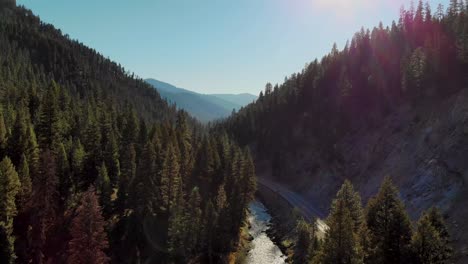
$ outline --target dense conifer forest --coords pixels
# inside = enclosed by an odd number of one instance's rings
[[[292,164],[303,152],[297,152],[302,148],[308,149],[324,161],[315,166],[327,165],[340,167],[343,162],[343,154],[336,147],[337,142],[352,131],[361,130],[370,130],[379,126],[384,118],[404,104],[411,108],[428,107],[467,87],[468,83],[468,2],[452,0],[446,10],[441,4],[434,11],[428,3],[421,1],[400,10],[400,18],[390,26],[385,27],[381,24],[371,30],[362,28],[340,51],[335,44],[329,54],[306,65],[302,71],[285,78],[284,83],[273,85],[268,83],[257,101],[243,108],[228,118],[217,123],[215,127],[225,129],[242,145],[249,145],[253,150],[256,161],[266,163],[266,174],[271,173],[274,179],[286,184],[295,181],[301,183],[302,179],[296,173],[299,169]],[[321,239],[316,225],[300,219],[295,230],[297,234],[292,263],[448,263],[453,253],[448,232],[441,212],[435,208],[427,209],[415,223],[411,221],[398,191],[388,176],[382,184],[379,193],[369,199],[367,206],[363,208],[360,196],[349,181],[345,182],[332,202],[326,222],[329,228]],[[344,170],[343,177],[353,177]],[[313,168],[314,159],[308,162]],[[337,176],[334,181],[343,181]],[[323,182],[314,182],[317,186]],[[365,181],[361,178],[356,181]]]
[[[80,43],[71,39],[24,8],[2,5],[0,15],[0,263],[185,263],[192,262],[219,263],[236,249],[247,206],[255,190],[255,168],[248,149],[241,148],[223,132],[211,133],[186,114],[161,99],[157,91],[119,65]]]
[[[0,1],[0,263],[228,263],[230,254],[238,250],[249,203],[253,200],[256,189],[256,169],[253,160],[267,162],[274,177],[284,180],[291,178],[288,162],[298,146],[314,143],[315,151],[330,161],[342,159],[334,144],[347,133],[358,128],[372,128],[399,106],[406,103],[413,107],[445,98],[468,85],[468,2],[452,0],[446,12],[441,5],[434,11],[421,1],[407,9],[401,9],[399,20],[386,28],[382,24],[371,30],[361,29],[341,51],[335,45],[328,55],[307,65],[302,72],[291,75],[280,85],[267,84],[257,101],[241,109],[228,118],[207,127],[161,98],[156,90],[121,66],[41,20],[26,8]],[[350,181],[345,181],[332,201],[324,230],[320,231],[314,221],[298,220],[291,262],[296,263],[356,264],[361,263],[404,264],[447,263],[454,253],[443,214],[435,206],[427,210],[412,223],[398,190],[390,177],[386,177],[376,194],[363,206],[360,195]]]
[[[431,10],[431,6],[420,1],[408,9],[401,9],[399,19],[386,28],[382,24],[370,30],[362,28],[341,51],[334,45],[330,53],[319,60],[315,60],[307,65],[302,71],[285,78],[284,83],[273,85],[268,83],[256,102],[245,107],[219,125],[227,128],[241,144],[254,146],[258,157],[270,160],[276,174],[279,178],[287,165],[283,164],[297,147],[311,141],[325,159],[336,160],[341,158],[334,148],[336,141],[350,131],[360,128],[371,128],[377,126],[382,119],[404,102],[410,102],[414,105],[441,99],[465,87],[468,83],[468,4],[463,1],[452,0],[447,10],[440,4],[436,10]]]
[[[450,237],[442,215],[437,208],[433,207],[423,213],[417,223],[412,223],[399,196],[398,190],[393,184],[390,178],[386,178],[382,184],[378,193],[370,199],[365,208],[363,208],[360,195],[349,181],[345,181],[336,195],[332,202],[329,215],[326,221],[328,228],[322,235],[322,239],[318,239],[320,235],[316,225],[300,219],[296,228],[297,238],[294,250],[293,263],[334,264],[339,263],[354,264],[405,264],[409,263],[422,264],[449,263],[453,250],[450,244]]]

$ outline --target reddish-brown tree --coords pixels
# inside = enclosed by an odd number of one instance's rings
[[[105,229],[105,222],[102,215],[102,210],[98,202],[98,198],[93,187],[91,186],[88,191],[83,194],[79,205],[76,210],[76,215],[73,220],[70,229],[70,234],[72,238],[69,243],[67,263],[76,264],[99,264],[108,263],[109,259],[104,252],[109,246]]]

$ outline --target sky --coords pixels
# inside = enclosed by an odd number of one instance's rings
[[[257,94],[264,89],[266,82],[281,83],[285,77],[302,70],[305,64],[328,53],[335,41],[340,49],[361,27],[370,28],[377,26],[380,21],[389,26],[393,20],[398,20],[401,5],[410,6],[410,0],[189,0],[82,0],[78,1],[66,0],[17,0],[18,4],[23,5],[30,9],[44,21],[52,24],[74,39],[78,40],[124,66],[128,70],[143,78],[153,78],[184,88],[202,93],[248,93]],[[430,0],[433,13],[440,2],[447,8],[449,0]]]

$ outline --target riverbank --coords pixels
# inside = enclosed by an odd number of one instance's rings
[[[246,220],[241,228],[240,233],[239,239],[238,246],[236,251],[231,253],[228,258],[228,263],[231,264],[245,264],[248,253],[251,250],[253,237],[249,234],[250,225],[248,221]]]
[[[276,243],[271,238],[267,233],[271,228],[271,223],[272,217],[267,209],[261,201],[257,200],[248,205],[250,213],[248,217],[248,221],[250,225],[249,234],[254,238],[251,242],[251,249],[248,253],[245,264],[286,264],[286,257]]]
[[[268,209],[271,216],[271,228],[267,232],[268,235],[272,240],[280,249],[287,258],[285,263],[291,263],[292,256],[295,237],[295,226],[300,214],[282,197],[264,186],[258,184],[257,189],[257,197]]]

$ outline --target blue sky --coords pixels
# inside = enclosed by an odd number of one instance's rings
[[[45,21],[53,24],[71,37],[80,41],[121,64],[128,70],[144,78],[155,78],[185,88],[203,93],[239,93],[246,92],[257,94],[263,89],[266,82],[281,83],[285,76],[301,70],[305,64],[328,53],[335,41],[341,50],[347,40],[363,26],[366,28],[376,26],[381,20],[385,26],[398,19],[400,5],[409,6],[410,0],[191,0],[83,0],[78,1],[64,0],[18,0],[17,3],[31,9]],[[449,0],[430,0],[434,12],[437,4],[442,3],[446,8]]]

